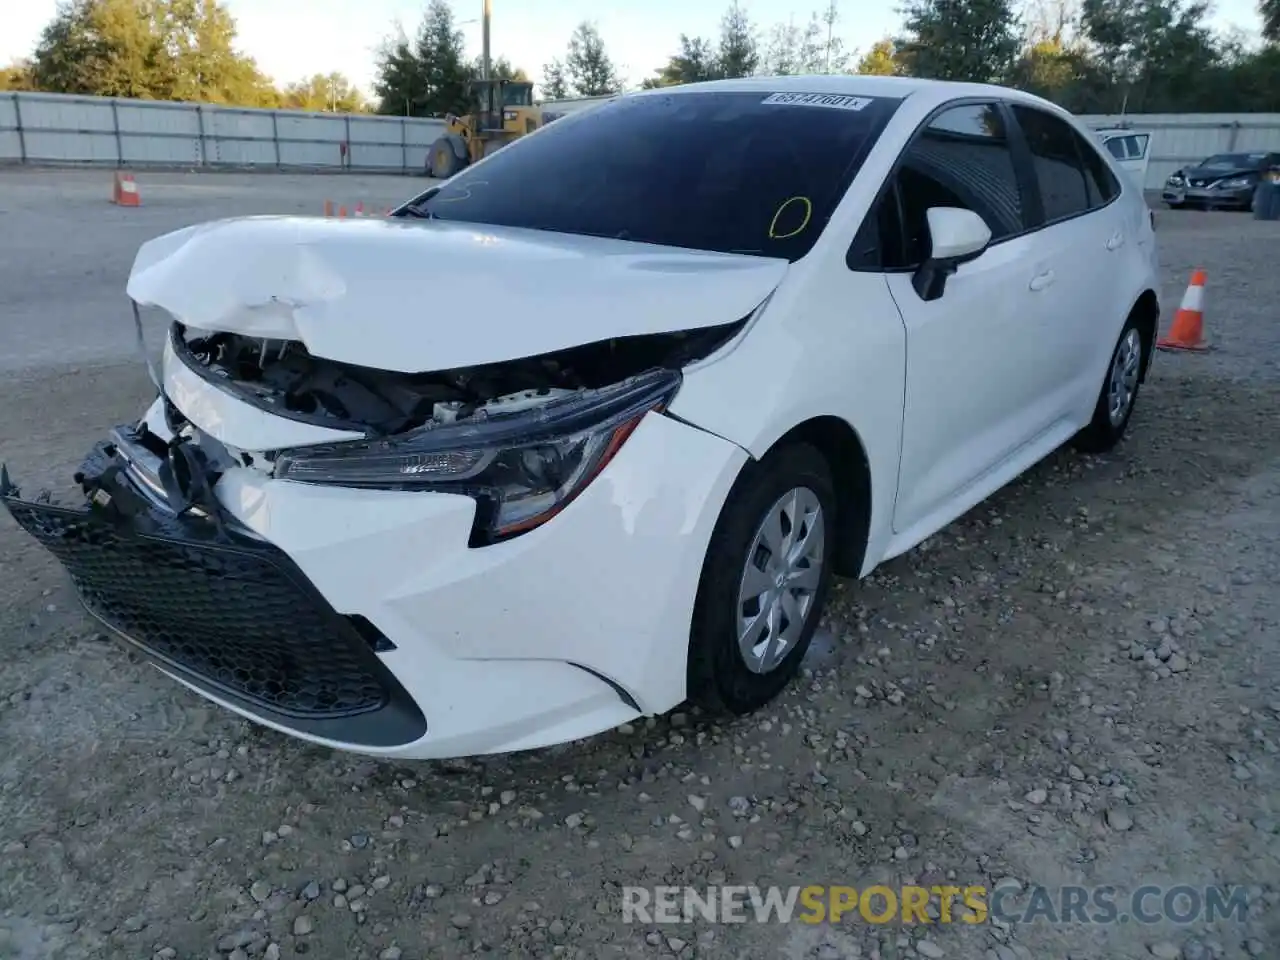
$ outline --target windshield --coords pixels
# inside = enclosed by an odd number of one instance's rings
[[[624,97],[566,117],[458,175],[412,210],[439,219],[615,238],[708,251],[745,253],[798,260],[812,247],[899,100],[836,95],[772,94],[767,91],[690,93]]]
[[[1238,153],[1211,156],[1200,165],[1207,168],[1228,168],[1235,169],[1256,167],[1260,165],[1267,155],[1263,153]]]
[[[528,85],[520,85],[516,86],[506,85],[503,89],[503,105],[511,107],[526,107],[532,105],[532,87]]]

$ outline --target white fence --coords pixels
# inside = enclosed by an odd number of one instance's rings
[[[130,166],[257,167],[291,169],[342,169],[395,172],[422,170],[428,148],[443,131],[442,120],[233,108],[209,105],[30,93],[0,93],[0,161],[38,164],[61,163]],[[1151,134],[1151,159],[1146,186],[1156,190],[1173,170],[1217,152],[1280,150],[1280,114],[1134,115],[1122,116],[1086,116],[1081,118],[1092,127],[1122,126]],[[562,116],[610,100],[609,96],[543,102],[541,106],[549,113]]]
[[[0,162],[128,166],[255,167],[301,169],[308,168],[398,172],[422,170],[430,144],[443,132],[442,120],[236,108],[199,104],[30,93],[0,93]]]

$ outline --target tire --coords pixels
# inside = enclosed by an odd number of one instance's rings
[[[428,155],[427,168],[430,176],[437,179],[448,179],[461,170],[464,162],[458,156],[448,138],[442,137],[434,142]]]
[[[1134,315],[1130,315],[1118,339],[1106,371],[1091,422],[1073,438],[1073,445],[1083,453],[1105,453],[1114,448],[1124,436],[1139,394],[1143,363],[1152,344],[1147,343]]]
[[[715,714],[745,715],[767,704],[787,686],[799,668],[819,621],[831,583],[834,548],[836,498],[830,468],[821,453],[809,444],[795,443],[781,447],[744,469],[721,512],[703,566],[691,628],[687,681],[688,700]],[[791,601],[777,600],[778,620],[770,619],[771,599],[779,595],[777,578],[759,570],[767,551],[761,548],[762,525],[785,502],[809,516],[800,529],[802,541],[815,545],[807,531],[821,532],[820,552],[793,568],[794,582],[810,588],[799,594],[797,587],[784,592]],[[750,665],[740,648],[738,629],[743,609],[762,617],[754,636],[763,639],[770,628],[787,643],[781,657]],[[749,559],[758,572],[762,592],[756,600],[743,603],[742,596]],[[781,611],[784,605],[799,622],[799,627]],[[786,532],[784,523],[774,533]],[[769,645],[759,643],[762,653]]]
[[[1181,209],[1185,206],[1185,202],[1179,202],[1165,201],[1168,208],[1172,210],[1177,210]]]

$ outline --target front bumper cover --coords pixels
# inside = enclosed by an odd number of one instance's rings
[[[1237,207],[1247,207],[1252,200],[1254,188],[1244,188],[1237,190],[1222,190],[1210,188],[1195,188],[1184,186],[1172,187],[1166,185],[1163,189],[1162,198],[1166,203],[1179,204],[1187,203],[1208,206]]]
[[[219,522],[216,502],[204,510],[171,511],[131,479],[127,460],[113,442],[97,445],[76,475],[89,503],[77,509],[52,503],[46,495],[28,501],[0,468],[0,500],[17,522],[64,564],[88,612],[166,671],[208,695],[298,733],[367,747],[386,748],[414,742],[427,732],[425,716],[375,652],[385,641],[366,620],[338,615],[285,553],[262,539]],[[121,428],[116,435],[129,436],[134,428]]]

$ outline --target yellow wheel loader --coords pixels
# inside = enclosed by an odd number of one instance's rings
[[[544,124],[542,110],[533,104],[533,83],[522,81],[484,79],[471,82],[468,89],[471,111],[463,116],[447,115],[446,132],[434,142],[427,155],[426,173],[433,178],[446,179],[515,139],[532,132]]]

